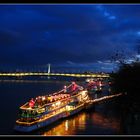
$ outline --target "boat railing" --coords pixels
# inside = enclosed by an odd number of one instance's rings
[[[66,98],[58,100],[54,102],[48,103],[50,104],[45,104],[39,108],[42,108],[48,105],[48,106],[55,103],[59,101],[63,101],[74,97],[79,96],[80,93],[81,95],[80,91],[78,94],[74,94]]]
[[[40,108],[47,107],[45,106],[50,106],[51,104],[55,104],[57,102],[66,100],[70,98],[70,95],[69,97],[58,100],[56,100],[56,101],[45,104],[44,105],[39,107]]]
[[[26,103],[20,107],[20,109],[25,110],[35,110],[33,108],[29,107],[29,102]]]
[[[52,94],[53,95],[55,95],[60,94],[60,93],[65,91],[65,89],[63,89],[59,91]],[[68,89],[73,85],[71,84],[68,86],[67,85],[66,91]]]
[[[29,106],[29,102],[25,103],[24,105],[20,107],[20,109],[29,110],[27,109],[32,110],[34,110],[40,108],[42,108],[48,105],[50,105],[56,102],[65,100],[69,98],[70,95],[71,96],[75,97],[72,95],[77,95],[77,94],[80,89],[79,88],[81,86],[78,85],[78,89],[77,89],[73,91],[72,92],[69,88],[73,85],[71,83],[69,86],[68,85],[66,89],[63,89],[58,92],[56,92],[52,94],[49,96],[47,94],[47,97],[49,97],[60,94],[63,93],[61,94],[69,95],[69,96],[65,96],[65,97],[58,100],[58,99],[51,101],[50,101],[46,99],[47,100],[44,100],[48,102],[42,105],[40,105],[36,108],[32,108]],[[68,90],[65,92],[63,91]]]

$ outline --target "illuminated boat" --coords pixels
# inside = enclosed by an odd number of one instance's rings
[[[34,99],[33,98],[28,102],[21,106],[19,110],[18,119],[16,120],[16,124],[14,128],[16,131],[27,132],[33,131],[48,125],[62,118],[67,117],[74,114],[78,112],[84,108],[86,103],[89,99],[88,97],[87,90],[83,89],[84,88],[80,86],[73,82],[72,84],[66,87],[65,85],[64,88],[64,89],[58,92],[54,93],[50,95],[40,96]]]
[[[92,78],[87,78],[85,81],[88,83],[92,81],[94,81],[94,79]]]
[[[96,79],[96,80],[92,78],[88,78],[87,80],[86,78],[86,84],[87,82],[86,87],[89,92],[92,91],[90,92],[95,91],[93,92],[98,91],[100,91],[98,92],[102,91],[103,83],[102,84],[101,80]]]

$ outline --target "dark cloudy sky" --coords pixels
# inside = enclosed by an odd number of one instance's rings
[[[77,4],[51,5],[16,5],[0,5],[0,65],[21,66],[35,66],[42,66],[50,63],[54,65],[86,66],[86,65],[99,64],[101,69],[111,69],[110,64],[110,57],[117,51],[123,51],[129,57],[137,55],[136,43],[140,36],[140,5],[131,5],[133,4],[126,5],[122,5],[87,4],[75,5]]]

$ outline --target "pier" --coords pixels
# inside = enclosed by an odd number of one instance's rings
[[[120,93],[118,94],[110,95],[101,97],[97,99],[93,99],[89,100],[86,102],[87,106],[87,108],[93,106],[94,104],[106,101],[110,99],[112,99],[116,97],[118,97],[124,94]]]

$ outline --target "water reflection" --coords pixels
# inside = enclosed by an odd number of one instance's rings
[[[105,116],[97,112],[95,112],[92,116],[93,125],[99,126],[106,129],[112,129],[116,131],[116,132],[120,130],[120,120],[117,118],[113,118],[112,116],[108,117]]]
[[[74,116],[70,117],[65,120],[64,120],[60,123],[54,127],[49,129],[50,130],[43,130],[41,133],[41,135],[45,136],[52,135],[78,135],[82,134],[86,135],[91,134],[89,135],[107,134],[115,134],[119,133],[120,129],[120,121],[116,118],[109,117],[105,117],[103,114],[96,112],[83,112],[85,111],[81,112],[81,113]]]
[[[85,130],[86,120],[86,113],[83,112],[75,116],[71,117],[66,120],[62,121],[62,123],[61,123],[55,127],[47,131],[42,133],[41,135],[47,136],[50,135],[75,135],[77,134],[77,130]]]

